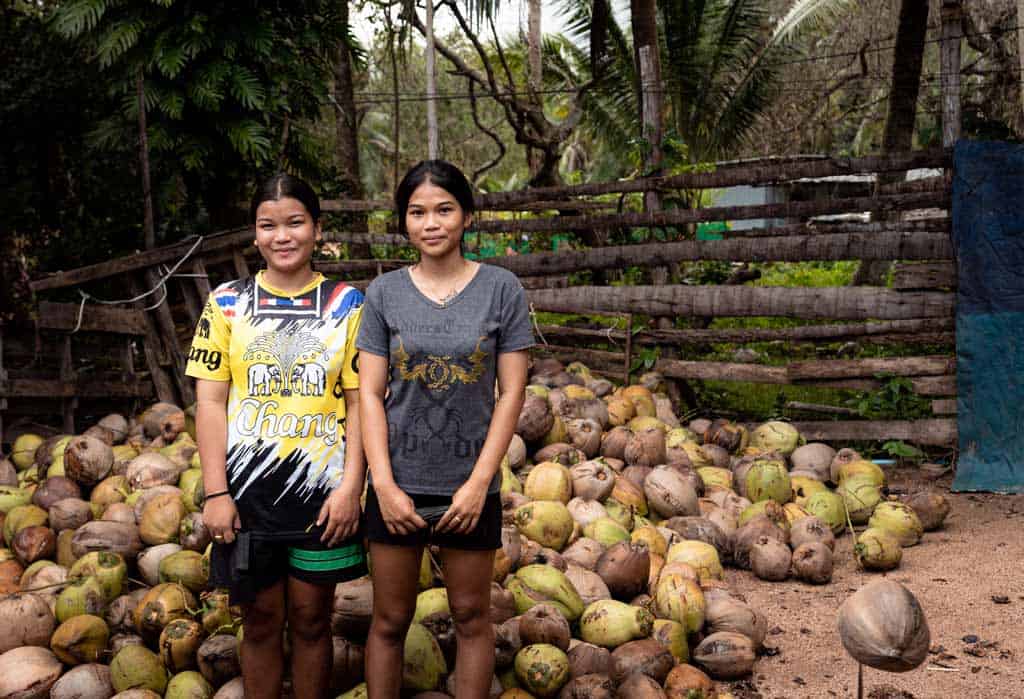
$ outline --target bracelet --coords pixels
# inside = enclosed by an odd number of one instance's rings
[[[211,499],[227,495],[230,496],[230,491],[226,490],[217,492],[204,496],[203,500],[204,504]]]

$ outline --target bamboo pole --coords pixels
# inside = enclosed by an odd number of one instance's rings
[[[962,25],[962,5],[960,0],[944,0],[941,12],[940,77],[942,100],[942,127],[944,147],[952,147],[961,136],[961,108],[960,85]]]

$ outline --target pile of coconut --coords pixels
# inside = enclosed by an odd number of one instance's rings
[[[496,630],[496,671],[490,695],[506,699],[647,697],[726,699],[728,682],[751,674],[769,621],[723,581],[723,564],[749,569],[766,581],[795,577],[812,585],[830,580],[835,537],[863,526],[853,551],[865,568],[888,569],[898,565],[902,549],[942,523],[949,505],[938,493],[919,493],[904,502],[884,498],[884,473],[851,450],[806,443],[788,423],[768,422],[751,431],[723,419],[678,423],[660,375],[646,374],[638,385],[619,388],[576,363],[567,366],[547,360],[535,363],[522,414],[502,468],[503,533],[493,572],[491,618]],[[5,545],[0,554],[0,626],[14,631],[0,635],[0,698],[242,697],[238,654],[239,614],[222,591],[207,590],[209,536],[200,515],[202,481],[189,412],[161,402],[130,421],[112,414],[81,435],[46,439],[24,434],[15,444],[9,461],[0,462],[0,517]],[[407,637],[403,682],[409,696],[432,699],[454,696],[455,632],[435,552],[427,551],[422,562],[415,618]],[[332,624],[335,650],[333,688],[342,698],[364,697],[363,650],[372,614],[372,581],[363,578],[337,587]]]

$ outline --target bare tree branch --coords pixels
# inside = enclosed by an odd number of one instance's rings
[[[472,174],[472,180],[475,184],[480,176],[488,170],[496,167],[506,154],[506,146],[496,132],[486,127],[479,118],[474,82],[470,79],[468,82],[472,117],[478,129],[488,136],[495,142],[499,149],[498,155],[493,159],[476,170]]]

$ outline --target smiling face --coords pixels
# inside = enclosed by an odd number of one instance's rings
[[[460,244],[464,231],[471,223],[472,215],[466,213],[455,197],[451,193],[427,180],[417,187],[411,195],[405,217],[405,227],[412,244],[423,255],[441,259],[453,254],[460,254]]]
[[[289,197],[283,197],[276,200],[267,200],[260,203],[256,213],[256,245],[267,264],[269,269],[282,274],[290,274],[300,271],[309,266],[316,242],[321,239],[321,229],[319,223],[315,223],[306,207],[299,200]]]

